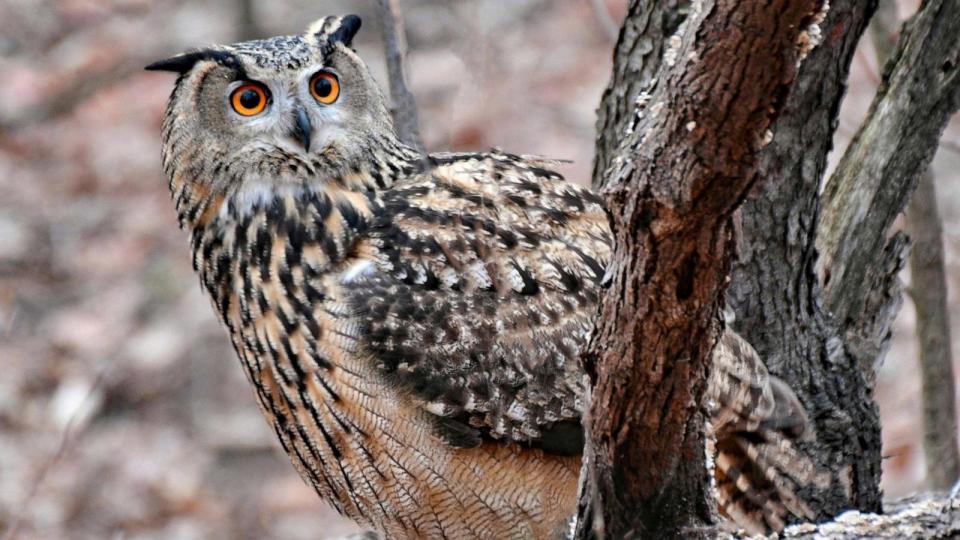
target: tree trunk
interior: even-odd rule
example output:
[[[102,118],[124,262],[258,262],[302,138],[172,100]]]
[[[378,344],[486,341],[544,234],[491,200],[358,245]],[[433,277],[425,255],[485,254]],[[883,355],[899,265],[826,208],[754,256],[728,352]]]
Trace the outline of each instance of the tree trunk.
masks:
[[[694,534],[712,520],[705,463],[701,403],[710,355],[720,327],[719,308],[735,246],[729,218],[758,178],[757,163],[768,133],[788,94],[799,60],[809,43],[800,37],[820,9],[818,0],[759,3],[719,0],[698,3],[676,37],[669,40],[657,82],[634,100],[624,133],[613,134],[622,140],[610,164],[603,193],[610,212],[615,241],[614,257],[606,278],[609,288],[601,302],[601,315],[584,356],[585,368],[591,379],[592,398],[586,420],[588,436],[580,498],[577,536],[625,538],[638,536],[671,537]],[[630,13],[646,13],[635,0]],[[622,30],[619,51],[628,33]]]
[[[736,314],[735,328],[766,360],[769,371],[787,381],[798,395],[814,423],[817,437],[801,448],[834,476],[828,490],[810,490],[802,495],[824,520],[849,507],[878,512],[881,501],[879,490],[881,445],[879,418],[869,386],[855,356],[846,351],[838,325],[821,305],[819,281],[814,271],[817,254],[814,245],[820,207],[819,186],[825,170],[850,64],[857,44],[876,6],[875,2],[833,0],[821,30],[825,38],[802,65],[795,88],[774,130],[773,140],[762,153],[760,169],[764,181],[745,204],[740,215],[742,237],[728,300]]]
[[[926,458],[928,487],[935,489],[947,489],[955,483],[960,475],[960,458],[957,446],[956,398],[952,360],[949,317],[946,304],[947,289],[943,255],[941,224],[937,208],[935,187],[932,174],[928,172],[921,179],[912,198],[907,215],[908,228],[914,244],[910,258],[911,280],[910,294],[916,307],[918,350],[922,376],[923,400],[924,448]]]
[[[946,489],[952,486],[960,474],[960,458],[958,454],[955,386],[952,359],[949,314],[946,303],[947,290],[942,239],[942,227],[937,205],[936,189],[932,170],[928,169],[920,179],[907,210],[906,221],[913,246],[910,253],[911,284],[910,293],[916,309],[916,335],[918,343],[918,354],[922,377],[924,444],[928,487],[934,489]],[[879,64],[885,64],[892,55],[897,41],[898,19],[894,0],[882,0],[870,29]]]

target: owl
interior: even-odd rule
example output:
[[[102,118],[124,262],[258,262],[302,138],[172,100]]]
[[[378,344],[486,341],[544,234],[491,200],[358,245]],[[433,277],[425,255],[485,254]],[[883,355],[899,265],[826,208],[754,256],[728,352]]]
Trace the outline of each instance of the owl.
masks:
[[[578,357],[596,318],[602,278],[611,257],[611,231],[602,199],[588,189],[566,182],[550,161],[502,152],[420,154],[397,139],[383,92],[350,44],[361,23],[357,16],[321,18],[300,35],[203,48],[151,64],[147,69],[178,73],[162,126],[162,162],[181,227],[189,233],[194,267],[224,326],[266,419],[301,477],[339,512],[391,538],[547,538],[565,532],[574,511],[583,444],[584,376]],[[792,447],[791,440],[810,434],[803,408],[787,386],[770,376],[748,344],[728,331],[719,342],[709,383],[707,410],[714,436],[716,489],[722,511],[749,530],[779,529],[788,515],[810,514],[794,491],[811,480],[812,469]]]

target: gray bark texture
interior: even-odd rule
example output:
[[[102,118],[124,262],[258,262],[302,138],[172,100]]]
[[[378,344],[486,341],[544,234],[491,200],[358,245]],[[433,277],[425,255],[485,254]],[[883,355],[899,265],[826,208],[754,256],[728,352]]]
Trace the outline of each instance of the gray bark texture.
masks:
[[[912,246],[910,253],[911,286],[910,295],[916,308],[916,332],[918,343],[918,354],[922,377],[924,444],[927,472],[927,486],[933,489],[946,489],[953,485],[960,474],[960,457],[957,445],[957,423],[955,405],[955,379],[953,371],[949,314],[946,303],[948,293],[944,266],[943,235],[932,168],[928,170],[920,179],[906,211],[907,226]],[[879,63],[885,63],[893,53],[899,26],[897,20],[896,5],[893,0],[882,0],[870,28]]]
[[[773,139],[762,155],[760,169],[765,181],[753,192],[740,213],[739,260],[734,266],[728,300],[737,315],[734,327],[765,358],[770,371],[790,384],[809,412],[816,431],[816,440],[803,445],[803,451],[834,476],[828,489],[810,489],[802,495],[818,513],[819,519],[828,519],[848,508],[879,512],[881,503],[879,488],[881,447],[879,417],[868,383],[854,355],[846,349],[840,329],[821,303],[819,281],[814,271],[817,254],[814,244],[820,207],[819,187],[827,162],[851,60],[876,4],[857,0],[834,0],[821,28],[824,41],[806,58],[784,111],[773,130]]]
[[[668,38],[675,33],[684,19],[689,8],[689,0],[665,0],[656,2],[630,2],[614,52],[614,60],[611,78],[605,90],[597,112],[595,155],[592,182],[594,189],[600,189],[605,185],[607,177],[605,173],[610,166],[629,127],[634,123],[637,108],[636,102],[641,93],[650,89],[651,83],[659,71],[663,54]]]
[[[780,534],[778,538],[805,540],[859,540],[866,539],[917,540],[957,538],[960,534],[960,499],[941,493],[910,498],[892,503],[883,515],[861,512],[854,510],[845,512],[831,521],[815,524],[811,523],[797,524],[789,527]],[[718,539],[726,540],[741,537],[726,533],[718,535]]]
[[[917,14],[906,23],[896,48],[886,66],[880,86],[868,114],[824,189],[822,217],[818,227],[816,244],[821,256],[818,267],[824,286],[824,303],[842,326],[846,339],[864,366],[871,366],[880,360],[888,345],[891,324],[899,306],[900,288],[897,272],[903,266],[905,241],[900,234],[888,237],[892,221],[904,210],[921,174],[928,168],[943,130],[960,103],[960,4],[955,0],[925,0]]]
[[[591,380],[592,397],[585,423],[588,435],[580,493],[577,538],[675,537],[703,534],[712,519],[704,446],[701,403],[710,355],[720,328],[720,306],[734,252],[732,214],[759,178],[756,164],[795,77],[807,29],[821,7],[817,0],[760,3],[719,0],[697,3],[676,36],[667,40],[658,77],[648,90],[638,92],[606,118],[619,144],[606,170],[603,194],[609,210],[615,241],[613,259],[605,281],[610,285],[601,302],[601,313],[582,361]],[[651,16],[655,8],[631,2],[631,14]],[[632,56],[621,47],[631,34],[625,27],[616,53],[621,59]],[[646,23],[662,29],[662,24],[649,17]],[[626,72],[615,68],[614,79]]]

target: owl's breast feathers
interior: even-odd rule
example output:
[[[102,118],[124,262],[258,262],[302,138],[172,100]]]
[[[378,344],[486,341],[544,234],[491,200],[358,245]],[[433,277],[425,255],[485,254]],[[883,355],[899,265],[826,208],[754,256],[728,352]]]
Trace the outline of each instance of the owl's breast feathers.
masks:
[[[546,533],[563,523],[574,499],[583,439],[579,421],[583,391],[577,355],[589,331],[598,296],[598,283],[610,258],[608,220],[599,199],[587,190],[568,183],[540,162],[500,153],[432,156],[421,173],[390,181],[386,189],[357,190],[369,181],[360,172],[335,182],[276,191],[273,198],[242,196],[226,200],[214,218],[193,233],[195,264],[230,334],[266,415],[301,474],[342,513],[402,537],[415,527],[480,536],[520,531]],[[477,504],[487,509],[467,518]]]
[[[591,327],[598,296],[598,285],[610,257],[610,237],[606,214],[597,196],[564,180],[538,163],[503,154],[484,155],[434,156],[432,172],[399,183],[383,193],[380,207],[360,248],[370,254],[374,268],[343,284],[353,312],[359,319],[361,347],[374,358],[377,368],[417,404],[437,417],[437,433],[454,446],[473,447],[486,438],[519,442],[566,454],[580,454],[583,442],[579,421],[583,383],[576,357]]]
[[[361,173],[335,181],[278,190],[272,196],[225,200],[217,214],[192,234],[195,264],[231,336],[264,411],[301,474],[341,512],[396,536],[529,536],[554,531],[572,511],[583,436],[580,428],[584,383],[578,359],[596,315],[601,280],[611,257],[611,233],[602,201],[588,190],[566,182],[544,162],[494,151],[488,154],[437,154],[420,165],[421,172],[386,181],[381,173],[373,182]],[[732,434],[791,425],[794,411],[784,412],[754,351],[744,361],[731,357],[711,381],[714,423]],[[729,500],[749,476],[758,476],[769,500],[785,481],[773,464],[756,472],[729,460],[717,465]],[[740,511],[759,521],[806,509],[778,498],[775,504]],[[753,459],[761,444],[747,436],[730,450]],[[728,353],[741,343],[726,343]],[[744,508],[738,499],[730,507]]]

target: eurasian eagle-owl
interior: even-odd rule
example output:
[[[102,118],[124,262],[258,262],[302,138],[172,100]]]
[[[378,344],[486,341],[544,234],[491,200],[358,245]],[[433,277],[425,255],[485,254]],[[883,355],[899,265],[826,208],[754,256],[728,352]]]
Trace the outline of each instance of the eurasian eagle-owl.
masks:
[[[152,64],[147,68],[180,73],[163,122],[163,165],[182,228],[190,233],[194,266],[227,329],[264,414],[301,476],[338,511],[391,537],[548,537],[564,530],[574,510],[583,439],[584,382],[578,356],[594,321],[601,280],[611,255],[611,235],[602,200],[587,189],[565,182],[548,161],[500,152],[420,155],[396,137],[382,91],[350,44],[361,20],[349,16],[320,19],[302,34],[201,49]],[[736,521],[755,530],[781,527],[785,514],[809,512],[790,488],[809,479],[807,467],[789,467],[796,460],[785,441],[804,432],[805,414],[790,390],[768,374],[747,344],[728,331],[715,352],[707,405],[717,439],[716,476],[721,508]]]

